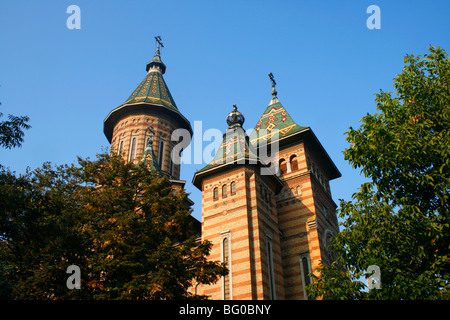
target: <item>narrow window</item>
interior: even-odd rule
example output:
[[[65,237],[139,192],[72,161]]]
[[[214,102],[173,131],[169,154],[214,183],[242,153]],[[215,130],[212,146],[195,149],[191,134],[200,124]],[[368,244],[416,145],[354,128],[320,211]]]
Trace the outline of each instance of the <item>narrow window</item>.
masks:
[[[279,162],[280,173],[283,174],[287,172],[287,168],[286,161],[283,159],[282,158]]]
[[[159,151],[158,162],[161,170],[163,170],[164,164],[163,165],[164,155],[164,140],[160,139],[159,146]]]
[[[136,151],[137,137],[132,137],[131,143],[129,156],[129,160],[130,162],[134,160],[136,157]]]
[[[173,162],[172,161],[171,157],[170,156],[169,171],[169,175],[172,176],[174,172],[173,168],[174,166]]]
[[[301,186],[302,185],[298,185],[297,188],[297,195],[300,196],[302,195]]]
[[[118,153],[120,156],[123,152],[123,145],[124,141],[122,139],[119,144]]]
[[[309,275],[310,272],[311,274],[310,264],[310,260],[309,253],[305,253],[300,255],[300,264],[302,279],[302,283],[304,299],[307,300],[307,292],[306,287],[311,283],[311,279]]]
[[[270,299],[274,300],[275,298],[275,286],[274,275],[273,264],[272,247],[272,243],[270,238],[267,238],[267,259],[269,278],[270,295]]]
[[[236,193],[236,182],[232,181],[234,182],[231,182],[230,189],[231,187],[231,195],[235,195]]]
[[[296,155],[292,155],[290,158],[291,167],[291,171],[297,171],[298,169],[298,164],[297,157]]]
[[[174,175],[174,165],[172,159],[172,157],[173,145],[169,153],[169,175],[172,176]]]
[[[213,189],[213,199],[214,201],[218,200],[218,189],[217,187]]]
[[[222,253],[221,251],[222,260],[226,265],[228,269],[228,274],[222,277],[222,294],[223,300],[228,300],[232,299],[231,296],[231,273],[230,246],[230,242],[229,235],[227,232],[227,236],[223,237],[222,240]]]
[[[226,198],[227,196],[227,185],[223,185],[222,188],[222,198]]]

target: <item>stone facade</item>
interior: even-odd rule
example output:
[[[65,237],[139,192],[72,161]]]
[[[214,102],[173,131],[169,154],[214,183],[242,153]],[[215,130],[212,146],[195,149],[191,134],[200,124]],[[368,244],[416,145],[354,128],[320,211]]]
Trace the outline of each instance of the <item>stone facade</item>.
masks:
[[[134,115],[125,116],[114,126],[111,144],[111,152],[115,153],[119,153],[123,155],[124,160],[136,163],[142,159],[149,134],[148,127],[152,126],[154,133],[153,141],[152,145],[159,164],[162,171],[168,174],[175,179],[180,179],[180,166],[171,162],[171,153],[175,144],[170,140],[173,132],[179,125],[177,122],[167,116],[155,113],[148,112],[147,114],[143,113]],[[131,148],[134,143],[135,150],[132,152]]]

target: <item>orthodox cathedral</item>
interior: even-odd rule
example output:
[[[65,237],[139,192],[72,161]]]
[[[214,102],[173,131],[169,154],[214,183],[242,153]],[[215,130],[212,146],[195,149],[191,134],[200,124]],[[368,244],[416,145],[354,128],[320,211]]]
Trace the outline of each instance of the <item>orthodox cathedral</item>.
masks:
[[[330,238],[339,231],[335,204],[331,196],[329,181],[342,176],[311,129],[295,123],[277,97],[276,85],[273,75],[269,74],[272,85],[272,97],[249,137],[243,129],[245,119],[235,105],[226,118],[227,127],[221,144],[213,160],[195,173],[192,182],[202,193],[202,222],[196,221],[201,234],[201,240],[208,240],[214,243],[209,258],[227,263],[229,273],[213,285],[200,285],[193,289],[196,293],[207,295],[214,299],[307,299],[306,286],[312,281],[308,275],[322,261],[329,264],[333,257],[327,248]],[[110,112],[104,120],[104,133],[111,145],[111,152],[122,153],[126,161],[143,161],[153,169],[168,175],[174,189],[183,189],[187,181],[180,180],[180,161],[172,161],[171,153],[177,142],[170,141],[173,131],[180,128],[187,130],[192,137],[193,130],[190,123],[179,110],[163,77],[167,68],[160,58],[161,39],[157,37],[158,44],[155,56],[146,66],[147,75],[125,102]],[[260,155],[271,154],[270,160]]]

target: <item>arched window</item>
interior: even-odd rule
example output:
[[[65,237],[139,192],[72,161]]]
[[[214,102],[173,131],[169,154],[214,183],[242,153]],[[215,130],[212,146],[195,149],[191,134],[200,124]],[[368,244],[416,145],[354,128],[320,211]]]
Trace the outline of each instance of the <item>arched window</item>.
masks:
[[[171,157],[169,157],[169,175],[172,176],[173,176],[174,172],[174,164]]]
[[[136,151],[137,137],[132,137],[130,149],[129,160],[130,162],[134,160],[136,156]]]
[[[293,155],[290,157],[291,171],[296,171],[298,170],[298,166],[297,157],[296,155]]]
[[[223,300],[227,300],[231,299],[231,292],[230,275],[231,271],[230,256],[230,242],[228,236],[227,236],[222,239],[222,262],[225,263],[229,271],[228,275],[223,276],[222,281],[223,288],[222,290]]]
[[[304,299],[306,300],[307,298],[307,293],[306,286],[310,284],[311,283],[311,279],[309,275],[311,271],[310,266],[310,258],[309,253],[302,253],[304,254],[300,254],[300,266],[302,279],[302,283]]]
[[[233,181],[233,183],[232,181],[230,187],[231,191],[231,195],[235,195],[236,193],[236,182]]]
[[[309,266],[309,262],[307,257],[302,257],[302,266],[304,271],[303,273],[305,285],[305,287],[310,284],[310,277],[308,275],[310,272]]]
[[[165,145],[164,140],[160,139],[159,145],[159,149],[158,162],[160,169],[163,170],[164,164],[164,147]]]
[[[218,189],[217,187],[213,189],[213,199],[214,201],[218,200]]]
[[[121,155],[122,155],[123,151],[123,145],[124,141],[122,139],[119,144],[118,154]]]
[[[287,172],[287,165],[285,159],[280,159],[279,164],[280,173],[283,174]]]
[[[227,185],[223,185],[222,188],[222,198],[226,198],[227,196]]]
[[[326,253],[330,262],[330,263],[336,259],[336,254],[332,247],[331,248],[333,234],[331,230],[327,229],[326,229],[324,233],[324,247],[326,251]]]
[[[297,195],[300,196],[302,195],[301,186],[302,185],[298,185],[297,188]]]
[[[267,259],[269,278],[269,289],[270,299],[275,299],[275,287],[274,270],[273,265],[272,246],[272,242],[270,238],[266,238],[267,252]]]

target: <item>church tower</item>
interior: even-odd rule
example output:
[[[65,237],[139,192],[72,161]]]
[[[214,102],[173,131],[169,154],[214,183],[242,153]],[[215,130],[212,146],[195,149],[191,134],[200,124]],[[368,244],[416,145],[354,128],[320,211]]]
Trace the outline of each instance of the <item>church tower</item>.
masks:
[[[184,183],[180,180],[180,166],[172,161],[171,155],[172,149],[176,143],[171,141],[172,132],[176,129],[181,128],[186,129],[192,136],[192,129],[190,123],[180,112],[163,78],[166,68],[160,57],[160,50],[163,46],[160,37],[156,37],[158,45],[154,57],[146,66],[147,75],[126,101],[121,105],[110,112],[104,121],[104,133],[111,145],[111,152],[121,154],[126,161],[139,162],[144,158],[153,167],[157,167],[161,172],[169,176],[173,183],[179,181],[178,186],[183,187]]]
[[[272,84],[272,98],[249,137],[243,131],[244,116],[235,108],[227,117],[228,128],[215,158],[204,168],[196,172],[193,179],[194,185],[202,191],[202,240],[210,240],[214,245],[209,259],[226,262],[230,273],[214,285],[203,287],[203,294],[210,295],[212,299],[307,299],[306,287],[311,280],[308,274],[316,269],[320,261],[330,263],[333,257],[327,248],[330,237],[339,231],[335,204],[331,196],[329,181],[342,176],[310,128],[297,125],[278,99],[273,75],[269,74]]]
[[[250,135],[246,134],[243,127],[245,118],[235,105],[226,118],[227,127],[220,146],[213,160],[194,175],[192,183],[202,192],[202,208],[201,241],[209,240],[213,243],[209,260],[219,260],[227,264],[229,273],[214,284],[193,288],[198,294],[207,295],[214,299],[307,299],[306,287],[311,281],[308,274],[315,271],[321,261],[328,264],[335,258],[328,248],[330,237],[339,232],[335,203],[332,198],[329,181],[341,177],[340,173],[311,129],[296,124],[278,98],[273,75],[269,74],[272,85],[272,98]],[[161,59],[160,52],[162,45],[160,37],[155,37],[158,43],[154,57],[146,66],[147,74],[144,79],[124,103],[110,112],[104,121],[104,132],[111,145],[111,152],[119,154],[127,161],[142,162],[168,176],[174,189],[183,189],[186,181],[180,181],[180,166],[171,159],[172,150],[178,142],[171,142],[172,133],[179,128],[187,130],[191,136],[193,132],[190,123],[180,112],[163,78],[167,68]],[[196,230],[200,229],[200,223],[193,218]],[[188,200],[187,207],[193,205],[192,201]]]
[[[258,149],[262,142],[272,145],[277,142],[279,151],[274,155],[278,163],[278,175],[284,186],[276,196],[276,208],[281,236],[281,245],[286,299],[307,299],[307,293],[305,288],[311,281],[307,274],[314,271],[320,262],[329,263],[333,260],[332,254],[327,248],[330,237],[334,235],[339,231],[337,218],[335,213],[336,205],[331,196],[329,181],[342,176],[317,138],[310,127],[299,126],[295,123],[277,97],[276,84],[272,74],[268,74],[272,82],[272,98],[260,119],[257,123],[250,138],[251,143]],[[272,141],[277,132],[277,140]]]
[[[263,175],[261,169],[266,167],[252,151],[249,144],[249,138],[243,130],[244,117],[234,105],[233,111],[226,117],[228,126],[219,149],[211,163],[195,173],[193,184],[202,191],[202,241],[209,240],[214,244],[209,258],[213,260],[220,260],[228,265],[229,274],[213,285],[203,287],[202,294],[211,296],[212,299],[284,299],[283,272],[275,195],[279,193],[284,184],[275,174]]]

